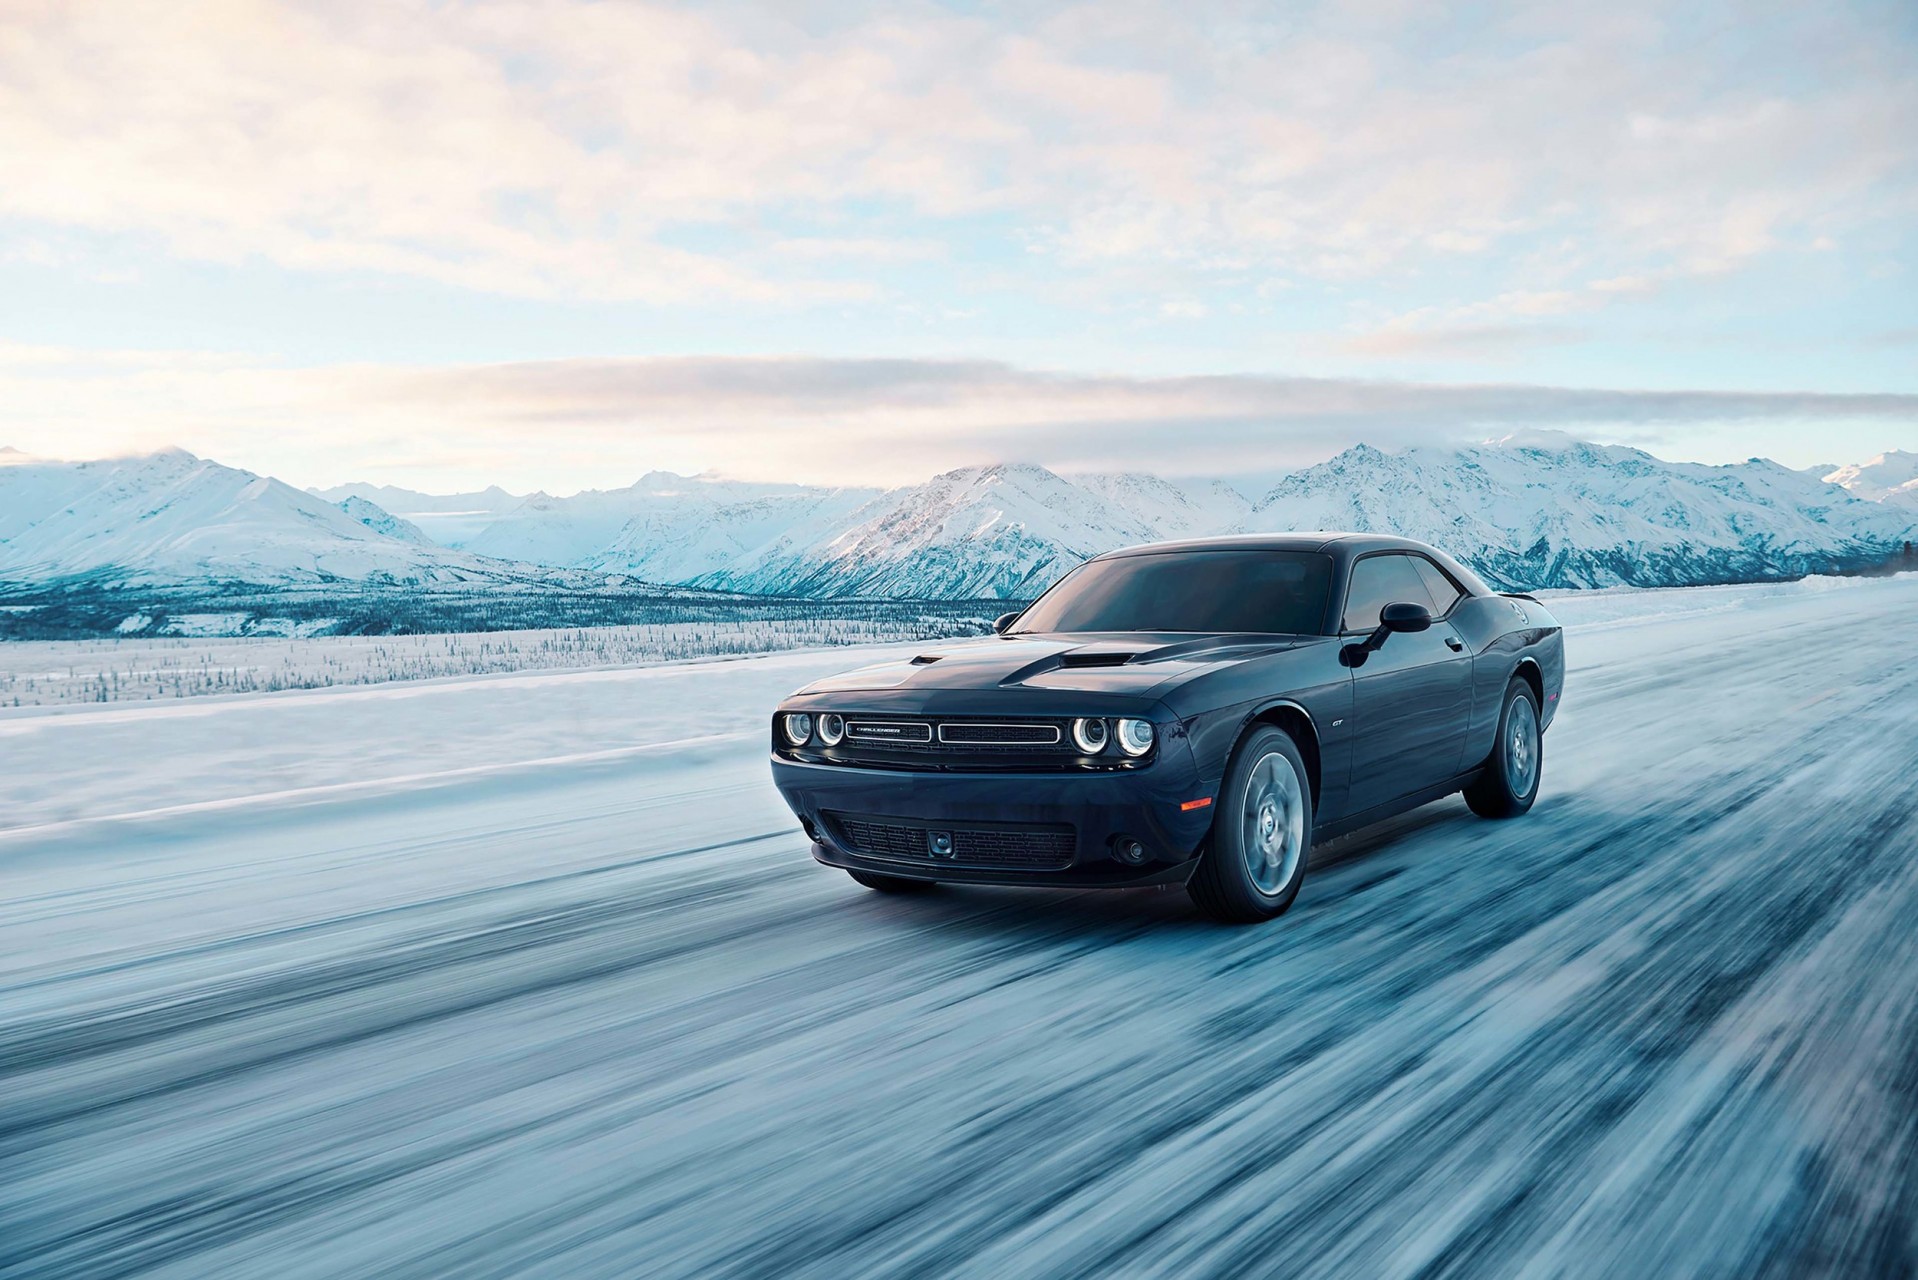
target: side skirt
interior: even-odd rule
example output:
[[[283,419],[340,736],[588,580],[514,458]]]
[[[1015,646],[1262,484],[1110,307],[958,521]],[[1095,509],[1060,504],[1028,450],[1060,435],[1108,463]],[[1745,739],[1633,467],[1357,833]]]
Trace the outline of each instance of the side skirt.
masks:
[[[1333,822],[1315,826],[1314,843],[1322,843],[1396,816],[1458,792],[1482,776],[1483,766],[1475,767],[1447,781]]]

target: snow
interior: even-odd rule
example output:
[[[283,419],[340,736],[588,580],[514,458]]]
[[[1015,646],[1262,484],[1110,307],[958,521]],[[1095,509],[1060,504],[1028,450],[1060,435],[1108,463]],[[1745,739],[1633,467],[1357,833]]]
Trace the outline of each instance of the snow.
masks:
[[[651,581],[690,582],[763,544],[787,527],[825,509],[831,516],[842,515],[873,495],[873,491],[727,481],[709,476],[687,477],[664,471],[649,473],[629,487],[609,491],[589,490],[563,499],[536,493],[494,520],[467,544],[473,551],[501,558],[625,573]]]
[[[0,1272],[188,1275],[1255,1274],[1307,1257],[1313,1275],[1879,1273],[1910,1232],[1908,1046],[1918,1042],[1918,867],[1910,759],[1918,752],[1918,575],[1576,597],[1565,707],[1548,737],[1543,798],[1527,818],[1488,824],[1451,801],[1317,851],[1299,903],[1275,925],[1231,930],[1198,922],[1177,893],[1070,894],[946,888],[920,899],[884,899],[811,862],[765,773],[765,716],[782,691],[873,654],[793,654],[732,663],[508,676],[0,715],[0,1133]]]
[[[1918,575],[1693,591],[1614,591],[1553,602],[1572,613],[1565,707],[1548,738],[1541,806],[1508,824],[1472,819],[1455,800],[1317,851],[1297,907],[1270,928],[1222,929],[1197,921],[1176,891],[1077,895],[966,888],[884,899],[811,862],[765,772],[765,713],[784,689],[876,655],[840,651],[691,666],[502,676],[0,716],[0,817],[0,1222],[0,1270],[37,1274],[977,1274],[1253,1274],[1308,1256],[1315,1274],[1881,1272],[1910,1229],[1908,1047],[1918,1041],[1914,752],[1918,752]]]
[[[1533,433],[1483,447],[1454,450],[1414,448],[1393,455],[1362,446],[1288,477],[1265,496],[1243,526],[1252,531],[1318,528],[1388,532],[1439,545],[1495,584],[1518,589],[1683,584],[1800,574],[1882,558],[1913,532],[1913,521],[1901,512],[1853,498],[1813,478],[1763,460],[1727,466],[1667,463],[1632,448],[1585,444],[1551,433]]]
[[[1724,467],[1669,463],[1628,447],[1595,445],[1539,429],[1467,449],[1413,449],[1391,454],[1361,445],[1291,476],[1253,503],[1223,481],[1172,481],[1132,472],[1062,476],[1037,465],[1008,463],[961,468],[916,485],[880,493],[789,486],[748,494],[744,486],[658,473],[627,489],[558,498],[537,495],[470,544],[491,554],[728,590],[834,596],[1017,598],[1029,596],[1085,557],[1134,543],[1225,533],[1333,529],[1401,533],[1445,547],[1499,585],[1521,588],[1657,585],[1789,576],[1880,560],[1918,528],[1918,514],[1852,497],[1813,477],[1761,460]]]
[[[350,499],[359,498],[418,527],[439,544],[460,549],[489,524],[525,500],[494,485],[482,491],[449,495],[433,495],[395,486],[357,483],[307,491],[341,506]]]
[[[1848,465],[1830,470],[1823,478],[1827,483],[1837,484],[1859,498],[1907,507],[1918,507],[1918,452],[1893,450],[1876,456],[1861,464]]]
[[[23,581],[101,572],[143,583],[461,582],[553,586],[570,573],[572,590],[607,586],[608,577],[734,591],[826,597],[1027,599],[1084,558],[1129,544],[1223,533],[1337,529],[1404,534],[1442,546],[1498,585],[1519,588],[1667,585],[1788,577],[1879,563],[1918,533],[1917,455],[1893,454],[1838,472],[1856,493],[1763,460],[1719,467],[1664,462],[1632,448],[1586,444],[1554,431],[1530,431],[1467,449],[1419,448],[1391,454],[1362,445],[1288,477],[1253,503],[1226,483],[1114,472],[1067,476],[1021,462],[965,467],[895,491],[762,483],[654,472],[623,488],[518,498],[499,489],[440,497],[359,484],[311,494],[177,451],[97,463],[11,462],[0,474],[0,577]]]
[[[366,527],[384,536],[422,546],[436,545],[419,527],[410,521],[393,515],[369,500],[355,496],[350,496],[335,503],[345,513]]]
[[[243,615],[176,615],[161,629],[145,614],[123,619],[112,640],[22,641],[0,645],[0,716],[17,707],[167,700],[548,670],[575,670],[680,661],[723,661],[751,655],[948,638],[955,631],[982,635],[992,618],[983,614],[967,619],[903,609],[872,616],[802,615],[613,626],[374,636],[328,636],[335,619],[255,618],[242,630]],[[47,683],[47,671],[59,672],[57,682]]]
[[[470,556],[384,535],[325,501],[274,480],[197,458],[183,450],[169,449],[146,455],[78,463],[30,461],[0,468],[0,577],[24,581],[108,572],[133,582],[240,579],[256,582],[311,582],[335,579],[419,582],[487,575],[489,567]]]

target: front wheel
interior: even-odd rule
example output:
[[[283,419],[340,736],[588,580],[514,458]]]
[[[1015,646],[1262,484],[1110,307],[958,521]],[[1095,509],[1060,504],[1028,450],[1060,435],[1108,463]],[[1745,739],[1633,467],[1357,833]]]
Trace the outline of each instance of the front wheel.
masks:
[[[848,870],[850,877],[860,885],[879,892],[895,894],[913,894],[926,892],[936,887],[936,882],[926,881],[853,870]]]
[[[1480,777],[1464,789],[1464,798],[1474,814],[1496,819],[1519,816],[1532,808],[1542,777],[1542,733],[1536,695],[1522,678],[1513,678],[1506,692],[1494,748]]]
[[[1262,727],[1243,743],[1227,772],[1206,849],[1186,888],[1196,906],[1208,916],[1226,923],[1255,923],[1276,917],[1292,905],[1302,883],[1313,827],[1312,796],[1303,760],[1293,739],[1279,728]]]

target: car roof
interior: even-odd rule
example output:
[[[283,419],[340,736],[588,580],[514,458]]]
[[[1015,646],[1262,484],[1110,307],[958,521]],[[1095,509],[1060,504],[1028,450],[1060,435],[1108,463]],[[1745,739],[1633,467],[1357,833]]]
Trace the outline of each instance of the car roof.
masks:
[[[1415,540],[1389,535],[1335,531],[1304,531],[1300,532],[1243,534],[1158,542],[1119,549],[1094,558],[1101,559],[1173,552],[1217,550],[1256,550],[1326,552],[1336,548],[1350,556],[1376,550],[1414,550],[1430,553],[1435,549]]]

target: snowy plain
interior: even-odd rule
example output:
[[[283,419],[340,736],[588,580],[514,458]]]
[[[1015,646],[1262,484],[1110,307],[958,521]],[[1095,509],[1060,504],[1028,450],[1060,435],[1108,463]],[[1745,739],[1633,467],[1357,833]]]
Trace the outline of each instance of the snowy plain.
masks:
[[[1894,1273],[1918,1260],[1918,704],[1918,574],[1892,578],[1554,597],[1572,663],[1538,808],[1524,820],[1486,824],[1452,800],[1318,850],[1299,904],[1279,923],[1242,931],[1202,924],[1177,893],[1067,894],[948,888],[923,900],[886,900],[813,863],[765,774],[765,716],[788,688],[892,651],[845,649],[696,664],[508,674],[0,715],[0,1275],[696,1275],[1249,1273],[1369,1275]]]
[[[982,634],[998,611],[990,602],[975,611],[874,608],[868,616],[824,607],[782,618],[722,619],[645,624],[387,635],[240,636],[227,627],[202,637],[134,635],[110,639],[0,642],[0,713],[13,708],[158,701],[533,671],[584,670],[725,658],[951,636],[959,628]]]

